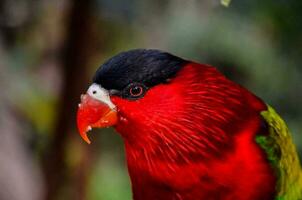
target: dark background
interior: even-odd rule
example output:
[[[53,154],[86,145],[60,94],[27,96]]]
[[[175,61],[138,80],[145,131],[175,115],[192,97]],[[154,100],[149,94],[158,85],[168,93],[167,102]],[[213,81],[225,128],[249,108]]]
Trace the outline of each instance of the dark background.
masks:
[[[302,153],[302,58],[302,0],[296,0],[233,0],[228,7],[222,6],[218,0],[70,0],[1,0],[0,5],[0,200],[85,200],[131,200],[130,184],[125,164],[122,141],[113,129],[93,131],[90,137],[94,140],[91,145],[84,144],[76,130],[75,115],[80,94],[86,91],[92,76],[101,63],[118,52],[134,48],[155,48],[165,50],[185,58],[216,66],[230,78],[245,86],[270,104],[284,117],[293,133],[294,141]]]

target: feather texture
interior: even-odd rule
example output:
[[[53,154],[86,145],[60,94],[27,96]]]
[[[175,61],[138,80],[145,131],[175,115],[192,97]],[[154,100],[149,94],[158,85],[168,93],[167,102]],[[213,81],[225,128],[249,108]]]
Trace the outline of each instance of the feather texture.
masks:
[[[237,84],[227,79],[213,67],[195,63],[191,63],[186,66],[167,84],[160,84],[150,89],[143,98],[133,101],[116,97],[110,98],[117,107],[121,120],[115,127],[124,139],[125,143],[128,167],[135,200],[171,200],[175,199],[190,200],[207,199],[220,200],[240,200],[273,199],[276,192],[275,187],[276,179],[274,171],[267,160],[265,153],[255,141],[256,134],[260,131],[262,122],[260,112],[266,109],[266,105],[258,98]]]
[[[269,134],[265,136],[257,136],[256,139],[257,143],[264,149],[267,154],[268,158],[278,177],[276,188],[277,188],[277,195],[276,200],[302,200],[302,171],[296,149],[292,141],[291,135],[286,124],[282,119],[275,111],[272,107],[268,106],[268,110],[261,112],[261,114],[267,123],[269,128]]]

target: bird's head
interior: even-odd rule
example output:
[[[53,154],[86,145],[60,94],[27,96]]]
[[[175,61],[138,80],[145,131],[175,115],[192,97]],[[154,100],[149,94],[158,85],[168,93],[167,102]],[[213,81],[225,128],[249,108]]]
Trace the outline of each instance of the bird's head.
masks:
[[[115,126],[125,138],[133,138],[135,136],[127,135],[130,129],[137,128],[143,128],[155,122],[168,113],[180,111],[174,107],[184,103],[180,93],[183,86],[179,83],[173,81],[176,75],[183,67],[187,61],[168,53],[157,50],[150,50],[138,49],[121,53],[108,60],[97,70],[92,83],[85,94],[81,96],[81,102],[79,105],[77,120],[78,128],[82,137],[86,142],[91,143],[87,136],[87,132],[93,128],[99,128],[111,126]]]
[[[207,152],[211,151],[215,152],[219,148],[226,146],[229,142],[229,136],[224,130],[239,129],[237,125],[229,126],[230,122],[234,123],[240,120],[237,113],[244,112],[250,114],[247,105],[246,91],[236,84],[228,80],[213,67],[188,61],[162,51],[138,49],[121,53],[108,60],[98,69],[86,94],[82,95],[77,116],[78,129],[82,137],[86,142],[90,143],[86,133],[92,128],[99,128],[113,126],[123,137],[125,142],[131,145],[153,147],[157,145],[161,146],[158,151],[176,147],[183,150],[182,155],[186,152],[192,153],[190,149],[194,144],[199,150],[206,149]],[[191,154],[190,157],[195,157]]]

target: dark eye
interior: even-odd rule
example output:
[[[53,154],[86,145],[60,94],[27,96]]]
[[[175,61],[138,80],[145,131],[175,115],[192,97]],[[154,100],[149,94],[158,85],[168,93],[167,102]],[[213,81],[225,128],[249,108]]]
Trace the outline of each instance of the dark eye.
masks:
[[[140,83],[130,83],[121,93],[121,95],[123,98],[135,100],[143,97],[148,89],[144,84]]]
[[[137,86],[132,86],[129,90],[130,95],[133,97],[138,97],[142,95],[144,91],[144,88],[141,86],[139,86],[135,85]]]

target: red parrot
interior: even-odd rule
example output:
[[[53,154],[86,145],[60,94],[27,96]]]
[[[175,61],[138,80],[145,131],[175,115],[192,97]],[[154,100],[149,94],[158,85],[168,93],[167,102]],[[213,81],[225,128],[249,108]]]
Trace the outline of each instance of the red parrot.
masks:
[[[259,98],[241,86],[228,79],[215,68],[211,66],[190,61],[159,50],[136,49],[121,53],[108,60],[98,69],[86,94],[82,95],[77,114],[77,123],[80,134],[86,142],[90,143],[86,133],[92,128],[99,128],[113,126],[124,140],[128,169],[131,180],[134,200],[302,200],[302,173],[296,150],[286,125],[276,112]]]

